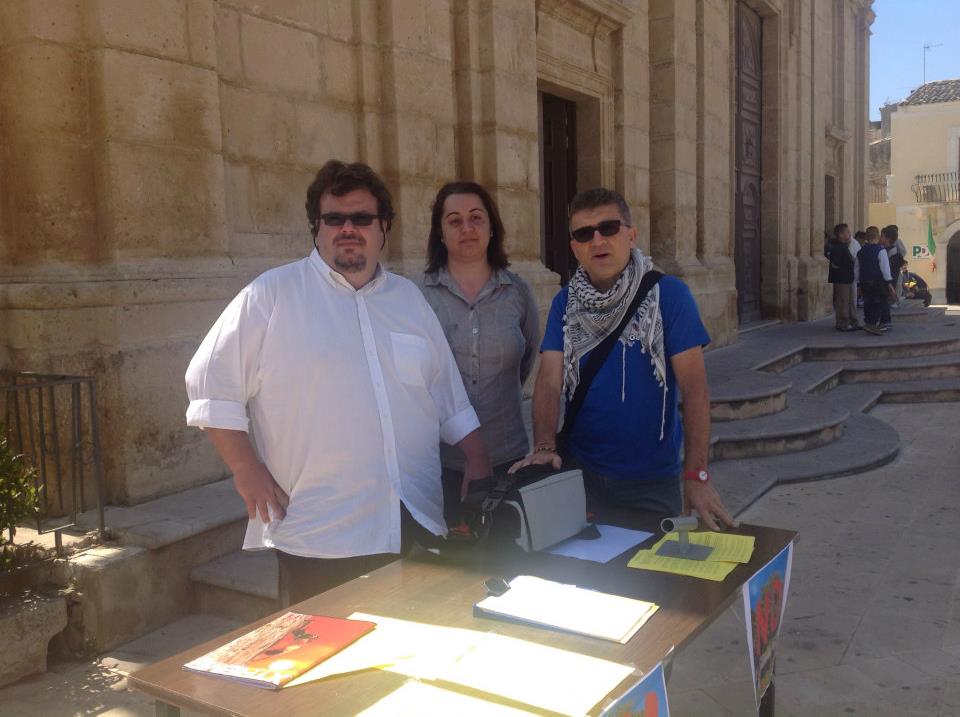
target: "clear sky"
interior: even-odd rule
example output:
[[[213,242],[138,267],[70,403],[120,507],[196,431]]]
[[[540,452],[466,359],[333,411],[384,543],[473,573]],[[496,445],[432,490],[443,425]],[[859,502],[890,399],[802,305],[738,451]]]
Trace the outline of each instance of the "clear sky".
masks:
[[[926,51],[926,81],[960,78],[960,0],[875,0],[873,7],[876,18],[871,28],[872,34],[870,48],[870,120],[880,120],[879,107],[887,101],[902,100],[923,81],[923,44],[942,44]]]

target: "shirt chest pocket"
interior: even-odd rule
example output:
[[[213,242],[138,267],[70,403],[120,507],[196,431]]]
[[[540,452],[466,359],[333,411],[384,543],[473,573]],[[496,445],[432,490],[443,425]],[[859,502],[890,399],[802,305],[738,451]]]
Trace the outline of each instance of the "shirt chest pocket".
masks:
[[[427,341],[418,335],[391,332],[391,339],[394,362],[399,380],[405,384],[417,386],[426,386],[426,377],[429,373],[430,361],[430,351]]]

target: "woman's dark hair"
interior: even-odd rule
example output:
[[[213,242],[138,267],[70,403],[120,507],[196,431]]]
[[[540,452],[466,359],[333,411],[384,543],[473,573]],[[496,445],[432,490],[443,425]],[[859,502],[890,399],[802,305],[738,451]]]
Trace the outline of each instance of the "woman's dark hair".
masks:
[[[846,223],[839,223],[834,226],[833,232],[833,237],[838,238],[843,231],[849,227]]]
[[[487,260],[492,269],[505,269],[510,265],[504,249],[505,230],[497,206],[488,192],[479,184],[469,181],[458,181],[446,184],[438,192],[432,205],[431,224],[428,240],[426,273],[435,273],[448,262],[448,252],[442,241],[442,217],[445,200],[451,195],[462,194],[474,194],[480,198],[489,217],[491,233],[487,251]]]
[[[382,179],[365,163],[355,163],[347,164],[338,160],[330,160],[322,166],[307,191],[306,210],[312,236],[316,236],[319,229],[320,201],[322,195],[327,193],[339,197],[358,189],[367,189],[377,201],[377,211],[379,219],[385,224],[384,231],[389,231],[394,215],[390,193]]]

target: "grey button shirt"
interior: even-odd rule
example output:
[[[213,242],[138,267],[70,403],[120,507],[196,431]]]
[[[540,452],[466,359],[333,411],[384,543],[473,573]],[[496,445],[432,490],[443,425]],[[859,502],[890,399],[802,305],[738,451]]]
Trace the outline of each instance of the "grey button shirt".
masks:
[[[445,267],[436,272],[422,275],[420,285],[426,299],[438,317],[459,369],[470,401],[480,419],[482,436],[489,450],[492,466],[526,455],[529,445],[521,414],[521,387],[532,369],[540,336],[538,310],[529,284],[515,273],[505,270],[496,270],[471,305]],[[442,444],[441,461],[445,467],[462,470],[464,466],[463,454],[458,448]]]

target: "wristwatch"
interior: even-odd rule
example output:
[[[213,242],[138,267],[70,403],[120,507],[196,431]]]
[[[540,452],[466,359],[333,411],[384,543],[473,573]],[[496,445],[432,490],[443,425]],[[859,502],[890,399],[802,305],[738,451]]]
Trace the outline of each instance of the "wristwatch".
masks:
[[[710,475],[706,469],[698,469],[696,470],[686,470],[683,475],[684,480],[695,481],[702,483],[710,482]]]

